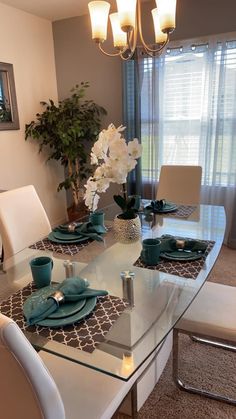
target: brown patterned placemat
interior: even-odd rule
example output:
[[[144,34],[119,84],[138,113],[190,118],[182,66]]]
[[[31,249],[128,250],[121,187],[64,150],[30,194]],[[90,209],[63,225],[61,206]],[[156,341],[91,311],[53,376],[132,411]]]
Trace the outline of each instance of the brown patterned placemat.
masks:
[[[31,283],[25,287],[12,295],[6,300],[0,303],[0,312],[5,315],[13,319],[23,331],[31,332],[48,339],[49,340],[54,340],[60,343],[91,353],[94,351],[97,345],[105,340],[105,336],[114,323],[128,306],[128,303],[121,298],[109,295],[101,297],[97,297],[97,303],[93,311],[82,321],[71,325],[58,328],[54,328],[38,326],[27,326],[23,314],[23,305],[25,301],[36,289],[34,285]]]
[[[187,218],[195,211],[197,207],[196,206],[188,205],[179,205],[177,209],[177,210],[168,213],[164,213],[161,215],[168,216],[172,216],[180,218]]]
[[[59,244],[51,242],[48,238],[39,241],[30,246],[29,247],[33,249],[44,250],[49,250],[58,253],[70,255],[72,256],[76,254],[94,240],[90,239],[87,239],[84,241],[80,243],[74,244]]]
[[[175,211],[167,212],[157,212],[153,215],[161,215],[166,217],[170,217],[183,218],[187,218],[196,210],[197,206],[189,205],[178,205],[177,209]],[[147,214],[153,214],[153,212],[151,210],[147,210]],[[145,208],[144,210],[144,215],[145,213]]]
[[[194,261],[173,261],[161,259],[158,264],[153,266],[149,266],[143,263],[139,257],[134,264],[134,266],[155,270],[183,277],[189,278],[196,279],[203,266],[204,266],[205,260],[207,256],[213,247],[215,242],[213,241],[199,240],[199,242],[207,244],[207,248],[202,258]]]

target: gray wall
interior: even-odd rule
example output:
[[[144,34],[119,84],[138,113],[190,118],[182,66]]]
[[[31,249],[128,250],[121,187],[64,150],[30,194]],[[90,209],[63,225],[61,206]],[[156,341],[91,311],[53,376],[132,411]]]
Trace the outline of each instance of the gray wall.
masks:
[[[81,81],[90,81],[90,87],[87,92],[88,97],[92,99],[107,110],[108,114],[104,121],[104,126],[112,122],[115,124],[120,124],[122,118],[121,114],[122,104],[122,83],[121,74],[122,68],[120,59],[116,57],[112,58],[104,56],[97,48],[91,38],[90,20],[88,15],[80,17],[72,18],[59,21],[53,23],[53,28],[55,48],[56,66],[58,89],[59,98],[64,98],[75,84]],[[112,46],[110,46],[110,51],[112,50]]]
[[[171,40],[189,39],[200,36],[211,35],[221,33],[236,31],[236,0],[177,0],[176,23],[176,29],[171,36]],[[142,8],[144,16],[143,17],[144,34],[149,42],[154,42],[153,27],[150,18],[151,9],[155,6],[155,2],[149,1],[143,4]]]

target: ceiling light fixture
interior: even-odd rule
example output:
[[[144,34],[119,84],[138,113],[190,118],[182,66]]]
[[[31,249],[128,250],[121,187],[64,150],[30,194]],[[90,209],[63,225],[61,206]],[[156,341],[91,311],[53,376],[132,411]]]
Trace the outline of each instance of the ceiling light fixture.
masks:
[[[92,38],[98,45],[100,50],[107,56],[120,56],[123,60],[127,60],[131,59],[137,46],[138,36],[144,49],[148,55],[153,56],[159,55],[169,41],[169,35],[175,30],[176,0],[156,0],[156,8],[152,10],[155,36],[155,47],[152,48],[146,44],[143,38],[141,16],[141,0],[117,0],[117,6],[118,12],[110,14],[110,18],[113,36],[113,44],[116,50],[114,53],[108,53],[102,48],[102,44],[107,38],[107,27],[110,4],[105,1],[92,1],[88,3],[92,29]]]

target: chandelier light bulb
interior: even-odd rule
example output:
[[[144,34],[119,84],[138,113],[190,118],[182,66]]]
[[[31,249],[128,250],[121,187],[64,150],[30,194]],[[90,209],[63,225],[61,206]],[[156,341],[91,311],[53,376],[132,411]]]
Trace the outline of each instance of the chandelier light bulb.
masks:
[[[129,32],[134,29],[135,25],[136,15],[136,6],[137,0],[117,0],[117,6],[119,17],[121,29],[125,32]]]
[[[114,13],[110,14],[110,19],[112,28],[113,38],[113,43],[115,48],[122,49],[126,47],[127,45],[127,34],[123,31],[122,30],[120,24],[119,17],[118,13]]]
[[[159,15],[160,23],[160,30],[166,33],[170,33],[173,32],[176,26],[175,20],[176,16],[176,0],[156,0],[156,3]]]
[[[167,34],[161,31],[160,24],[158,9],[156,8],[152,10],[153,21],[154,25],[155,37],[155,42],[158,44],[165,43],[167,40]]]
[[[104,1],[93,1],[89,3],[88,4],[92,29],[92,39],[99,43],[100,42],[102,42],[107,39],[107,29],[108,17],[110,8],[110,4],[108,2]]]

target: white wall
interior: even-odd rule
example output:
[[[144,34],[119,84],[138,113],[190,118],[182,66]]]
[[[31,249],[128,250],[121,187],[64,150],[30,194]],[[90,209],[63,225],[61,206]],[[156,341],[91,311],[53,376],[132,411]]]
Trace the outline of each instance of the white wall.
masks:
[[[38,193],[52,224],[60,222],[66,218],[66,204],[64,192],[57,193],[57,185],[63,178],[64,173],[62,167],[56,162],[46,163],[47,155],[38,153],[38,146],[35,142],[25,141],[24,136],[25,124],[35,119],[36,113],[41,111],[40,101],[51,98],[57,101],[57,91],[52,30],[51,22],[0,3],[0,61],[13,64],[20,123],[20,130],[0,131],[0,189],[11,189],[33,183]]]

